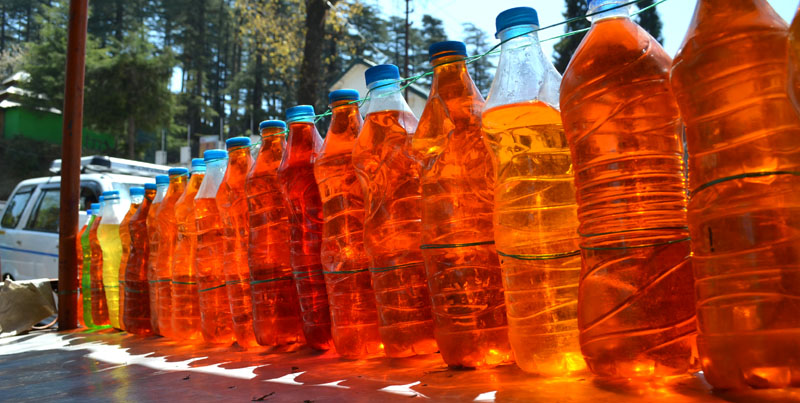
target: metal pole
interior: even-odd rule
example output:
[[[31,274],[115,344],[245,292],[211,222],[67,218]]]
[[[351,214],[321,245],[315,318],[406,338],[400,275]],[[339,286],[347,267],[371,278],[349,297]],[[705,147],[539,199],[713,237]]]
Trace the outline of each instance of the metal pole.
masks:
[[[88,0],[70,0],[69,11],[65,89],[63,112],[62,143],[62,159],[60,193],[59,246],[59,313],[58,322],[59,330],[67,330],[77,328],[77,297],[78,293],[77,274],[77,260],[76,239],[78,231],[80,192],[80,164],[82,137],[83,106]]]

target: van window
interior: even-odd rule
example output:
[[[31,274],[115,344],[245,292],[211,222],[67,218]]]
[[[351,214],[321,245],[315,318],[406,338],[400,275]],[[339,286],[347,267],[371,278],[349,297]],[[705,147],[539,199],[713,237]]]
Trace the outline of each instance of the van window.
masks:
[[[26,225],[26,229],[46,232],[57,233],[59,228],[60,196],[60,188],[46,189],[41,193],[36,206]]]
[[[7,204],[6,209],[0,222],[0,226],[7,228],[15,228],[19,222],[21,216],[33,192],[33,187],[26,187],[24,188],[20,188],[9,201]]]

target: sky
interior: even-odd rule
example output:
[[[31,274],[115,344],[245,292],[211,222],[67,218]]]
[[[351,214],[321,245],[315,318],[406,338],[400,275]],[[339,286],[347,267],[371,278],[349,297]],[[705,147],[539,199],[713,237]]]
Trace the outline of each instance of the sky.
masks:
[[[448,35],[455,40],[462,39],[462,23],[471,22],[487,32],[492,39],[491,44],[498,42],[494,39],[495,27],[495,17],[502,11],[513,7],[526,6],[535,8],[538,12],[540,24],[544,26],[563,21],[564,0],[411,0],[412,20],[415,26],[420,27],[422,15],[429,14],[442,20]],[[695,8],[696,0],[668,0],[656,7],[663,23],[664,48],[671,55],[675,55],[687,30]],[[385,18],[392,15],[405,16],[405,0],[365,0],[365,2],[377,5]],[[798,0],[767,0],[786,21],[791,21],[798,6]],[[564,25],[539,32],[539,38],[543,40],[564,33]],[[557,40],[541,42],[546,55],[552,55],[552,49]]]

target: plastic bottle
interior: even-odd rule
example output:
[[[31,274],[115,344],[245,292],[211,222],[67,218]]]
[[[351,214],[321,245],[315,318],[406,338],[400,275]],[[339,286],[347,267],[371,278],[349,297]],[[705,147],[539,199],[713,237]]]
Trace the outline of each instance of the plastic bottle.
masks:
[[[260,123],[261,139],[261,147],[256,160],[247,178],[246,186],[249,214],[249,239],[248,258],[251,282],[251,289],[253,308],[253,326],[257,342],[262,346],[293,345],[299,346],[304,341],[297,290],[292,275],[289,234],[288,209],[276,174],[286,146],[285,135],[286,125],[283,121],[268,120]]]
[[[87,222],[85,230],[82,231],[80,237],[82,257],[81,280],[81,296],[83,316],[85,325],[89,328],[96,328],[92,316],[92,297],[91,272],[92,254],[90,238],[91,229],[94,223],[98,218],[97,213],[100,208],[100,203],[91,203],[91,210],[87,211],[89,218]]]
[[[788,50],[788,81],[789,96],[793,103],[796,110],[800,113],[800,5],[789,29]]]
[[[131,241],[130,252],[126,267],[124,292],[126,301],[123,312],[123,322],[126,330],[130,333],[142,335],[149,335],[154,333],[150,318],[150,293],[148,277],[147,262],[149,258],[149,229],[147,225],[147,220],[157,193],[157,187],[155,183],[146,183],[144,187],[144,197],[140,206],[132,216],[128,225]]]
[[[122,246],[119,233],[119,227],[129,206],[121,205],[120,194],[118,190],[103,192],[105,203],[102,214],[103,219],[98,228],[97,234],[103,256],[103,285],[106,296],[109,320],[112,327],[121,329],[119,307],[119,280],[120,264],[122,256]]]
[[[686,37],[674,60],[671,73],[671,84],[686,126],[686,141],[689,157],[689,189],[688,220],[692,246],[698,321],[698,349],[706,380],[717,388],[800,386],[800,213],[800,120],[787,94],[787,26],[765,0],[699,0]]]
[[[314,175],[313,161],[321,150],[322,140],[314,124],[314,108],[304,104],[287,109],[286,113],[289,130],[286,150],[278,170],[278,178],[289,208],[291,262],[300,305],[303,324],[303,331],[307,344],[312,348],[318,350],[326,350],[330,348],[332,339],[329,306],[320,253],[322,233],[322,203]]]
[[[200,325],[200,315],[195,255],[197,247],[197,229],[195,221],[195,197],[205,176],[206,166],[203,158],[194,158],[191,162],[191,175],[185,190],[181,197],[177,201],[174,208],[175,220],[177,224],[177,236],[171,269],[172,281],[171,287],[172,307],[172,331],[175,338],[179,340],[195,340],[201,338]]]
[[[355,359],[378,354],[383,351],[378,328],[378,318],[369,269],[369,262],[363,243],[364,206],[362,189],[357,179],[352,160],[352,150],[363,123],[358,106],[359,92],[349,89],[331,91],[329,98],[332,115],[330,125],[321,150],[314,163],[314,172],[322,202],[322,213],[324,221],[322,234],[321,257],[331,314],[333,343],[339,356]]]
[[[602,13],[591,16],[592,26],[571,60],[561,85],[561,113],[572,156],[580,223],[582,270],[579,292],[578,322],[582,352],[590,369],[600,376],[628,378],[684,374],[690,369],[696,333],[693,285],[688,228],[686,224],[686,187],[683,168],[682,126],[677,106],[669,85],[670,58],[658,42],[629,17],[630,6],[618,8],[625,0],[591,0],[588,13]]]
[[[421,166],[422,210],[422,249],[433,307],[436,340],[444,361],[451,367],[485,367],[513,361],[508,332],[501,270],[492,235],[494,174],[490,154],[484,145],[480,115],[485,101],[471,79],[466,66],[466,47],[463,42],[446,41],[432,44],[429,49],[430,59],[434,68],[430,94],[412,141],[414,155]]]
[[[82,242],[85,234],[88,236],[87,230],[92,219],[92,211],[88,208],[86,212],[88,218],[87,221],[79,231],[76,241],[77,263],[78,283],[78,301],[82,305],[78,307],[78,318],[79,326],[90,328],[94,326],[91,322],[91,317],[88,318],[89,322],[85,318],[85,303],[83,295],[83,284],[84,254]]]
[[[364,72],[370,99],[365,120],[353,151],[353,163],[364,194],[365,211],[364,238],[365,249],[370,260],[370,268],[378,313],[381,339],[388,357],[399,357],[432,353],[438,350],[434,336],[431,303],[420,245],[421,229],[421,197],[419,167],[409,154],[410,135],[416,130],[418,121],[403,98],[399,85],[399,71],[395,65],[378,65]]]
[[[253,328],[252,301],[247,253],[249,238],[249,215],[245,190],[246,177],[253,165],[253,159],[250,150],[250,139],[246,137],[236,137],[226,140],[229,158],[228,165],[216,196],[217,205],[222,223],[224,252],[224,270],[229,301],[237,343],[244,348],[257,346]]]
[[[103,277],[103,252],[98,237],[98,230],[103,218],[104,209],[104,196],[100,195],[97,207],[96,218],[89,230],[89,235],[91,254],[91,306],[93,323],[97,326],[106,326],[110,325],[108,307],[104,286]]]
[[[131,249],[130,221],[133,216],[141,205],[144,198],[145,187],[132,187],[129,189],[131,202],[127,211],[119,227],[119,234],[122,250],[119,272],[119,322],[121,330],[126,330],[125,324],[123,319],[125,307],[125,282],[128,262],[130,257]]]
[[[189,172],[185,167],[169,168],[168,174],[170,179],[169,186],[156,214],[156,221],[159,243],[155,275],[158,297],[158,327],[161,335],[171,338],[175,338],[172,326],[172,315],[173,311],[172,300],[172,262],[175,252],[177,236],[177,224],[175,214],[175,204],[184,193],[187,187]]]
[[[536,10],[526,7],[518,7],[501,12],[496,19],[497,37],[503,42],[498,67],[482,117],[487,145],[492,152],[496,175],[494,221],[495,240],[503,271],[510,340],[517,363],[525,371],[551,376],[563,376],[585,368],[578,341],[577,312],[577,299],[580,268],[577,210],[569,150],[558,109],[560,76],[541,50],[536,32],[539,25]]]
[[[150,315],[151,325],[155,334],[163,335],[159,328],[158,315],[159,311],[158,290],[158,280],[156,266],[158,261],[160,242],[159,226],[157,216],[162,202],[166,194],[169,184],[169,175],[157,175],[155,179],[157,187],[157,192],[149,211],[146,221],[146,226],[148,230],[149,245],[148,249],[147,272],[149,285]]]
[[[227,152],[223,150],[206,150],[203,155],[206,166],[206,175],[195,197],[195,212],[197,232],[197,243],[196,262],[199,302],[201,317],[201,331],[203,338],[207,343],[218,344],[229,344],[234,340],[233,323],[225,279],[223,233],[222,224],[216,200],[217,193],[227,168]]]

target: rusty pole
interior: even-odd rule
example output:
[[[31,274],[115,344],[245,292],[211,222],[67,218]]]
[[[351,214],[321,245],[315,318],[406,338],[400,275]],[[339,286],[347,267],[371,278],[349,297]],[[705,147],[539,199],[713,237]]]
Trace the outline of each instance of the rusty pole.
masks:
[[[88,0],[70,0],[64,101],[63,112],[61,182],[60,191],[59,252],[59,289],[58,302],[59,308],[58,325],[60,331],[77,328],[77,298],[78,294],[76,237],[78,232],[78,220],[80,189],[80,164],[82,137],[83,103],[88,6]]]

